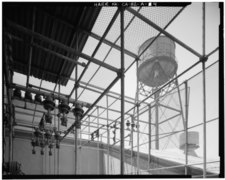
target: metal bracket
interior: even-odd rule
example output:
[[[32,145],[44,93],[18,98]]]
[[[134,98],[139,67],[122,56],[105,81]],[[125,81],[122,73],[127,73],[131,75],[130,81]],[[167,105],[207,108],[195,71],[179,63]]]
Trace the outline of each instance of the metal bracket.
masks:
[[[200,59],[201,62],[206,62],[208,59],[208,57],[206,56],[202,56]]]
[[[121,68],[119,72],[117,72],[117,76],[121,78],[121,77],[125,77],[125,72],[124,74],[125,70],[123,67],[122,70]]]

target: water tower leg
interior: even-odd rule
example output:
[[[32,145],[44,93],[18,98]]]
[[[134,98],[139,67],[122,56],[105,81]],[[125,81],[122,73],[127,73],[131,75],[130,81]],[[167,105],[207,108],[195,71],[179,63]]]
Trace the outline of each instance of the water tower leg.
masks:
[[[180,87],[179,89],[178,79],[176,79],[175,82],[176,88],[177,86],[178,94],[179,102],[180,106],[181,114],[183,122],[183,125],[185,129],[185,120],[183,110],[181,98]]]
[[[154,97],[155,99],[155,135],[156,139],[155,144],[155,149],[157,149],[158,151],[159,147],[159,115],[158,117],[159,113],[158,111],[159,103],[159,92],[157,92],[153,95],[156,97]],[[158,87],[156,90],[157,91]]]
[[[150,169],[151,157],[151,104],[149,104],[149,146],[148,161],[148,171]]]

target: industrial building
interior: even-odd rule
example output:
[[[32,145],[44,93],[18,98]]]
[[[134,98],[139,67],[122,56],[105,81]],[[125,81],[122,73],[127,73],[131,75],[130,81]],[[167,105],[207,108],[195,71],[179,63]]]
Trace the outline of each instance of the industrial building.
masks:
[[[220,106],[219,91],[224,88],[224,82],[219,83],[219,71],[221,67],[223,50],[220,45],[223,41],[223,25],[222,21],[223,3],[216,2],[170,3],[154,2],[134,3],[110,2],[106,3],[36,2],[2,2],[3,15],[2,30],[2,68],[3,72],[2,81],[3,86],[2,100],[2,178],[50,177],[79,177],[83,175],[96,176],[111,176],[116,175],[133,177],[174,176],[201,178],[212,177],[224,177],[224,137],[223,124],[220,120],[219,111]]]

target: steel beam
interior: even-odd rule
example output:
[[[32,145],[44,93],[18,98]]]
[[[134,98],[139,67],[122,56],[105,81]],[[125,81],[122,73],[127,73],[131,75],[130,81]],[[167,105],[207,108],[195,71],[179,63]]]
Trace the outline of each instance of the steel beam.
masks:
[[[101,38],[102,37],[98,35],[93,32],[92,32],[80,27],[74,27],[74,25],[69,22],[68,22],[65,20],[55,16],[56,15],[51,14],[48,12],[44,11],[40,9],[37,10],[40,11],[40,12],[45,14],[46,15],[62,24],[63,24],[70,28],[74,30],[77,30],[97,40],[101,40]],[[106,39],[103,39],[102,42],[118,50],[122,49],[121,48],[121,47]],[[124,53],[136,59],[137,59],[137,55],[134,53],[126,49],[124,49]]]
[[[26,88],[28,88],[29,82],[30,73],[31,69],[31,64],[33,51],[33,47],[31,45],[29,54],[28,67],[28,72],[27,77]],[[35,7],[33,9],[32,27],[32,31],[34,31],[35,27],[36,12]],[[33,37],[31,37],[31,43],[33,43]]]
[[[20,41],[26,44],[32,46],[30,47],[35,47],[41,50],[47,52],[45,53],[49,53],[55,56],[65,60],[66,61],[68,61],[74,64],[77,64],[83,67],[87,66],[86,65],[85,63],[81,63],[72,58],[68,57],[54,51],[47,48],[41,46],[35,43],[31,42],[31,43],[26,41],[23,39],[15,35],[12,35],[12,37],[16,40]],[[57,75],[57,77],[60,76],[61,78],[61,75]],[[40,70],[39,68],[38,70]],[[67,79],[69,79],[68,77]]]
[[[98,50],[100,47],[103,41],[111,28],[117,17],[119,13],[119,12],[118,8],[117,10],[109,24],[106,29],[103,35],[97,45],[91,57],[94,58],[94,57],[98,51]],[[91,62],[92,61],[89,61],[86,66],[83,70],[80,76],[76,82],[76,83],[73,88],[69,96],[69,98],[72,96],[73,92],[77,86],[75,85],[79,84],[80,81],[85,73]],[[102,60],[101,62],[103,63]]]
[[[201,54],[200,54],[194,50],[190,47],[185,44],[181,41],[176,38],[172,35],[160,27],[144,16],[133,9],[129,7],[128,7],[125,9],[143,21],[157,30],[177,43],[192,53],[198,57],[201,57]]]
[[[15,23],[11,21],[7,20],[7,24],[8,26],[18,30],[24,33],[34,37],[34,38],[39,39],[54,46],[62,49],[66,51],[74,54],[78,56],[96,64],[114,72],[119,72],[120,70],[114,67],[99,60],[91,57],[85,54],[81,53],[74,49],[63,44],[59,42],[49,38],[39,33],[31,31],[31,30]]]
[[[98,98],[89,108],[83,115],[81,119],[82,121],[83,117],[84,117],[88,114],[91,109],[99,102],[102,98],[111,88],[119,79],[118,75],[113,81],[105,90]],[[72,130],[75,125],[75,124],[74,122],[71,126],[71,127],[68,128],[66,133],[65,134],[62,138],[63,141],[64,137],[66,137],[68,133]]]
[[[13,124],[15,120],[14,117],[14,115],[12,103],[12,88],[10,86],[12,78],[12,74],[9,68],[8,61],[9,56],[11,56],[11,55],[7,53],[7,48],[6,50],[7,43],[8,42],[4,41],[3,51],[4,55],[3,57],[4,67],[3,71],[5,78],[7,90],[7,96],[9,112],[9,118],[8,122],[9,132],[9,142],[8,147],[9,145],[8,154],[8,161],[11,162],[13,161]]]
[[[164,107],[168,109],[173,110],[177,112],[181,113],[181,110],[175,109],[177,108],[170,107],[170,106],[159,103],[158,104],[158,105]]]
[[[38,89],[28,88],[27,91],[31,92],[32,93],[44,96],[48,96],[49,94],[49,93],[42,91],[36,90]],[[62,100],[68,100],[68,98],[55,92],[53,95],[54,99],[58,99],[60,98]],[[9,87],[13,88],[17,88],[23,91],[26,91],[26,89],[27,88],[21,85],[17,85],[13,84]],[[90,104],[85,102],[79,101],[77,102],[88,108],[91,106]],[[69,99],[68,103],[69,102],[70,103],[74,103],[75,100],[73,99]]]

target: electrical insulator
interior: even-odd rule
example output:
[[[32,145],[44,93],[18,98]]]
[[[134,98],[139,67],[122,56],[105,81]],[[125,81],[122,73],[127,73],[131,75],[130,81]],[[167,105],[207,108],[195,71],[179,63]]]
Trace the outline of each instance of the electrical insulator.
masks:
[[[52,118],[53,118],[51,113],[49,109],[46,114],[45,112],[45,119],[46,123],[47,123],[51,124],[52,122]]]
[[[96,130],[96,137],[99,137],[99,130],[100,129]]]
[[[21,99],[22,98],[21,94],[21,90],[17,88],[16,88],[13,93],[13,96],[16,98]]]
[[[49,145],[49,156],[53,155],[52,154],[52,151],[53,145],[51,142]]]
[[[55,106],[55,103],[50,95],[48,96],[47,97],[47,98],[43,101],[44,107],[47,111],[47,114],[45,114],[45,119],[46,123],[50,123],[51,125],[52,121],[52,118],[51,111],[54,110]]]
[[[39,128],[40,130],[44,130],[45,128],[45,121],[43,117],[46,115],[44,113],[39,123]]]
[[[130,125],[130,121],[128,119],[126,123],[127,129],[128,130],[130,130],[130,127],[129,129]]]
[[[60,147],[60,145],[58,141],[56,143],[56,148],[59,149]]]
[[[60,142],[60,136],[61,138],[60,133],[62,132],[58,131],[55,130],[55,135],[54,135],[56,142],[56,148],[59,149],[60,147],[59,140]]]
[[[92,132],[91,137],[92,142],[94,139],[94,134]]]
[[[77,103],[76,102],[75,107],[72,111],[73,111],[74,115],[76,118],[75,122],[77,130],[78,129],[82,128],[81,127],[81,121],[80,123],[83,114],[84,112],[84,111],[81,106],[81,105]]]
[[[60,119],[61,119],[61,125],[63,126],[67,126],[67,114],[69,113],[70,107],[68,104],[69,103],[65,100],[64,99],[61,103],[60,105],[59,103],[58,110],[59,108],[59,113],[61,113],[61,115],[62,115]]]
[[[34,148],[32,150],[32,154],[36,154],[36,152]]]
[[[115,143],[115,135],[113,138],[113,142]]]
[[[36,154],[35,148],[36,144],[35,140],[36,139],[32,138],[31,144],[33,148],[32,150],[32,154]]]
[[[25,100],[32,101],[33,99],[32,98],[32,94],[30,92],[26,91],[25,94]]]
[[[67,127],[67,121],[68,121],[66,116],[64,115],[60,118],[61,120],[61,125]]]
[[[41,95],[37,94],[35,96],[35,102],[36,102],[40,104],[42,103],[42,99]]]
[[[135,126],[134,122],[131,123],[131,124],[131,126],[133,131],[136,131],[134,130]]]
[[[50,130],[46,130],[45,135],[46,140],[47,138],[47,144],[48,144],[52,136],[52,134]]]
[[[42,147],[40,152],[42,156],[43,154],[44,156],[44,151]]]

